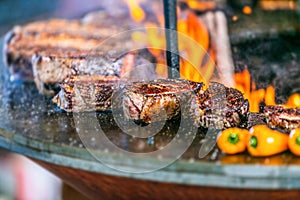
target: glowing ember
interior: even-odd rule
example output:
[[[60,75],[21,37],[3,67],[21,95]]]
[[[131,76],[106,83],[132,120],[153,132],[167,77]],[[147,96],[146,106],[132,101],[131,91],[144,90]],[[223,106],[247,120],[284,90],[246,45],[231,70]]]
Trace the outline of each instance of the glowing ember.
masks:
[[[232,17],[232,21],[234,22],[238,21],[238,17],[239,16],[235,15],[233,16]]]
[[[252,8],[249,6],[244,6],[242,10],[242,11],[245,15],[249,15],[252,14]]]
[[[297,2],[293,0],[278,0],[274,1],[266,0],[260,0],[259,3],[259,5],[262,9],[267,10],[296,10],[297,8]]]

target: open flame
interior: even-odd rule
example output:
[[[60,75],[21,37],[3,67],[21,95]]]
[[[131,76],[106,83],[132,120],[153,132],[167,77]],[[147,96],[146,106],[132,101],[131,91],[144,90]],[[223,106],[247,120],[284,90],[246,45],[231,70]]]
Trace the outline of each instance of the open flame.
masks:
[[[178,31],[186,35],[191,39],[187,40],[183,37],[179,37],[179,51],[184,52],[187,56],[188,60],[181,59],[180,73],[183,78],[194,81],[198,82],[202,82],[206,83],[211,78],[215,68],[215,62],[214,49],[210,47],[210,39],[208,30],[202,21],[192,12],[188,12],[186,20],[179,20],[178,25]]]
[[[181,58],[180,69],[181,78],[197,82],[203,82],[207,85],[211,79],[215,70],[215,64],[216,58],[214,46],[211,45],[210,34],[204,23],[192,11],[182,12],[178,8],[178,32],[180,33],[178,36],[179,50],[186,59]],[[243,93],[245,98],[249,100],[250,108],[250,112],[259,112],[259,105],[263,102],[267,105],[277,105],[275,101],[275,89],[271,85],[264,89],[257,89],[255,82],[251,80],[251,76],[249,71],[246,68],[244,71],[234,74],[235,85],[233,87],[239,90]],[[146,33],[137,32],[133,33],[132,38],[136,41],[147,41],[148,46],[155,47],[155,49],[149,48],[149,50],[157,59],[156,71],[159,77],[167,78],[167,71],[166,67],[164,49],[166,49],[165,37],[164,33],[154,29],[146,29]],[[139,5],[139,0],[123,0],[126,1],[131,13],[132,18],[137,22],[141,22],[146,16]],[[204,5],[194,0],[186,0],[187,5],[191,8],[199,10],[203,10],[216,7],[214,1],[208,1],[208,3]],[[288,107],[300,107],[300,94],[292,94],[283,106]],[[156,16],[160,27],[164,27],[163,21],[164,23],[162,12]],[[157,24],[146,22],[144,27],[157,27]],[[245,14],[251,14],[252,10],[247,7],[243,10]],[[188,40],[181,35],[187,36]]]
[[[200,11],[211,10],[215,8],[216,6],[216,2],[213,0],[204,1],[192,0],[186,0],[187,5],[192,9]]]
[[[210,42],[210,38],[208,30],[204,24],[193,12],[190,11],[186,13],[186,19],[179,17],[178,24],[178,48],[181,55],[184,55],[180,62],[180,72],[181,78],[198,82],[202,82],[207,83],[212,76],[215,69],[215,55],[214,50]],[[157,61],[156,72],[161,77],[167,78],[167,73],[165,60],[164,49],[166,49],[165,37],[164,33],[158,30],[149,27],[155,27],[158,25],[150,22],[146,22],[144,26],[148,28],[145,33],[137,32],[133,33],[132,37],[134,41],[147,41],[147,44],[151,47],[156,47],[147,49],[156,57]],[[162,24],[158,24],[163,28],[163,20],[157,20]],[[158,19],[163,19],[163,18],[159,16]]]
[[[270,85],[265,89],[256,89],[256,85],[254,81],[251,81],[251,77],[250,73],[247,68],[245,70],[241,72],[234,75],[235,83],[235,88],[239,90],[243,93],[245,98],[248,99],[250,107],[250,111],[253,112],[259,112],[259,106],[261,102],[263,102],[267,105],[277,105],[275,99],[275,89],[274,87]],[[295,93],[288,98],[287,102],[283,105],[282,106],[291,108],[300,107],[300,94]]]
[[[140,5],[140,1],[138,0],[124,0],[127,5],[129,9],[130,13],[131,16],[134,21],[138,22],[138,23],[143,21],[145,17],[145,13],[141,7]]]

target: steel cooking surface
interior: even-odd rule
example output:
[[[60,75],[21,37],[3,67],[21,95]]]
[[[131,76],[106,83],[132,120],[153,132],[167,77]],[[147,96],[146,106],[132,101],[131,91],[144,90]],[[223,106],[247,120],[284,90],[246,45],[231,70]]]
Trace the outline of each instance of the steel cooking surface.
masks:
[[[73,114],[63,112],[51,103],[51,99],[39,94],[34,84],[20,81],[11,81],[1,54],[0,71],[0,146],[22,154],[53,163],[96,172],[111,174],[120,174],[102,167],[86,150],[84,145],[80,139],[75,126]],[[300,167],[299,169],[300,159],[287,152],[267,158],[254,158],[245,153],[232,156],[221,154],[216,147],[205,158],[200,159],[198,155],[206,130],[198,129],[197,134],[191,145],[184,155],[176,162],[166,168],[148,175],[134,175],[122,174],[121,175],[144,179],[179,183],[247,188],[300,188]],[[96,114],[97,119],[110,141],[119,147],[132,152],[147,152],[154,151],[164,146],[175,138],[180,120],[167,122],[162,130],[154,137],[139,139],[123,133],[112,118],[111,112],[100,112]],[[252,49],[255,44],[239,43],[240,37],[233,31],[235,35],[234,41],[235,47],[234,52],[236,61],[250,66],[251,64],[268,67],[272,64],[274,71],[278,70],[284,74],[287,80],[291,74],[287,66],[294,62],[299,63],[299,58],[293,55],[299,55],[300,50],[294,42],[288,43],[288,49],[293,51],[281,51],[279,56],[283,59],[273,59],[273,55],[261,57],[262,52]],[[114,153],[108,149],[99,150],[97,146],[93,148],[107,154],[108,158],[116,159],[128,166],[134,166],[136,161],[125,158],[116,157]],[[284,38],[276,37],[271,40],[256,41],[260,43],[270,44],[269,49],[274,50],[277,42],[287,44]],[[88,120],[96,115],[94,113],[78,113],[82,120]],[[141,160],[148,165],[155,165],[159,157]],[[97,135],[97,130],[89,130],[88,134],[91,146],[93,146],[93,134]],[[278,89],[284,82],[278,82],[278,77],[273,77],[275,73],[269,75],[275,79],[267,79],[278,84]],[[251,73],[259,73],[262,67],[250,68]],[[293,91],[289,93],[281,92],[281,99],[285,99]],[[286,88],[298,89],[287,82]],[[292,37],[288,39],[292,41],[298,38]],[[297,80],[289,82],[296,85]],[[262,49],[268,46],[262,44]],[[249,39],[242,38],[246,42]],[[1,49],[3,44],[1,39]],[[260,83],[267,85],[268,83]]]

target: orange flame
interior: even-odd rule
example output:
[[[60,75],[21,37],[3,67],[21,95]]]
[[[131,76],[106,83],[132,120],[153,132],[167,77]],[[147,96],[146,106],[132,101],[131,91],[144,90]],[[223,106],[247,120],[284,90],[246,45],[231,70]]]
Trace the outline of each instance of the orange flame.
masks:
[[[300,94],[296,93],[294,94],[292,94],[288,99],[285,105],[287,107],[291,108],[300,107]]]
[[[275,101],[275,89],[273,86],[269,86],[265,89],[256,89],[256,86],[254,82],[251,82],[251,77],[249,72],[247,68],[245,70],[241,72],[234,75],[235,83],[235,88],[239,90],[243,93],[245,98],[248,99],[250,107],[250,112],[259,112],[259,105],[262,101],[263,102],[267,105],[277,105]],[[289,98],[285,104],[281,106],[288,107],[300,107],[300,94],[294,94],[289,97]]]
[[[216,2],[214,1],[204,1],[190,0],[186,0],[187,5],[192,9],[200,11],[209,10],[214,9],[216,6]]]
[[[139,22],[138,23],[143,21],[145,17],[145,14],[143,10],[140,6],[139,4],[139,0],[124,0],[125,2],[128,6],[130,13],[130,14],[132,18],[135,22]]]
[[[179,20],[178,25],[178,31],[188,36],[190,38],[186,40],[183,37],[179,37],[179,51],[182,51],[186,52],[188,60],[182,60],[180,68],[180,71],[182,78],[198,82],[205,82],[209,80],[214,70],[214,63],[210,58],[203,67],[202,64],[205,54],[209,47],[209,34],[207,29],[203,23],[197,17],[193,12],[188,12],[186,20]],[[213,53],[212,49],[211,51],[212,55]]]
[[[242,11],[245,15],[249,15],[252,14],[252,8],[249,6],[244,6],[242,10]]]
[[[203,82],[207,84],[210,79],[211,79],[215,69],[215,49],[210,44],[210,38],[209,31],[199,18],[192,12],[188,12],[184,20],[179,17],[178,24],[178,32],[180,33],[178,36],[179,50],[185,58],[181,58],[180,73],[182,78],[198,82]],[[249,102],[251,112],[259,112],[259,106],[262,101],[267,105],[276,105],[275,98],[275,90],[273,86],[269,86],[265,89],[256,89],[256,85],[255,82],[251,81],[251,76],[249,71],[247,69],[234,75],[235,85],[234,87],[242,92],[244,96]],[[147,49],[156,57],[157,61],[156,72],[161,77],[167,78],[167,70],[165,60],[164,49],[166,48],[165,35],[160,29],[152,28],[158,25],[150,23],[145,23],[145,27],[153,27],[145,30],[147,32],[136,32],[132,34],[133,40],[137,42],[146,42],[151,48]],[[127,2],[132,14],[132,16],[136,21],[140,21],[144,19],[144,14],[138,14],[142,13],[137,0],[132,1],[126,0]],[[292,94],[284,106],[287,107],[300,107],[300,94]],[[251,14],[251,7],[246,7],[244,11],[245,14]],[[163,16],[158,16],[157,18],[161,26],[163,26]],[[192,8],[194,0],[187,0],[188,5]],[[180,10],[178,10],[178,14],[180,14]],[[208,56],[211,59],[207,59]]]
[[[180,70],[181,78],[198,82],[202,82],[207,83],[210,78],[211,78],[215,68],[215,62],[214,64],[215,56],[214,49],[209,48],[210,44],[209,32],[205,25],[202,22],[193,12],[188,12],[186,20],[178,19],[178,33],[179,31],[178,40],[178,47],[181,55],[184,55],[184,60],[182,57],[181,61]],[[149,48],[149,50],[156,58],[158,62],[156,69],[157,74],[161,77],[167,78],[167,71],[165,65],[165,60],[164,51],[161,50],[166,49],[165,34],[158,29],[150,28],[146,29],[146,33],[141,33],[135,32],[131,37],[136,41],[147,41],[148,45],[155,48]],[[154,27],[157,25],[150,23],[146,23],[145,27]],[[208,51],[210,56],[207,56],[207,51]]]

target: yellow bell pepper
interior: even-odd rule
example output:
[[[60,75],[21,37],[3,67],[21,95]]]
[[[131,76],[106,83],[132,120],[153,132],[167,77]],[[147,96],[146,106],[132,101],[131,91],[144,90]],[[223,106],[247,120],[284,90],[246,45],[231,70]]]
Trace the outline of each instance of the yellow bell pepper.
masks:
[[[290,132],[290,134],[288,144],[289,150],[295,155],[300,156],[300,129],[295,129]]]
[[[247,145],[247,149],[251,156],[269,156],[277,154],[287,150],[288,148],[288,135],[285,134],[271,129],[269,128],[265,125],[257,125],[253,127],[252,127],[249,132],[249,136]]]
[[[237,128],[229,128],[219,133],[217,137],[217,144],[220,150],[227,154],[234,154],[244,152],[246,149],[246,144],[248,132],[248,130]]]

